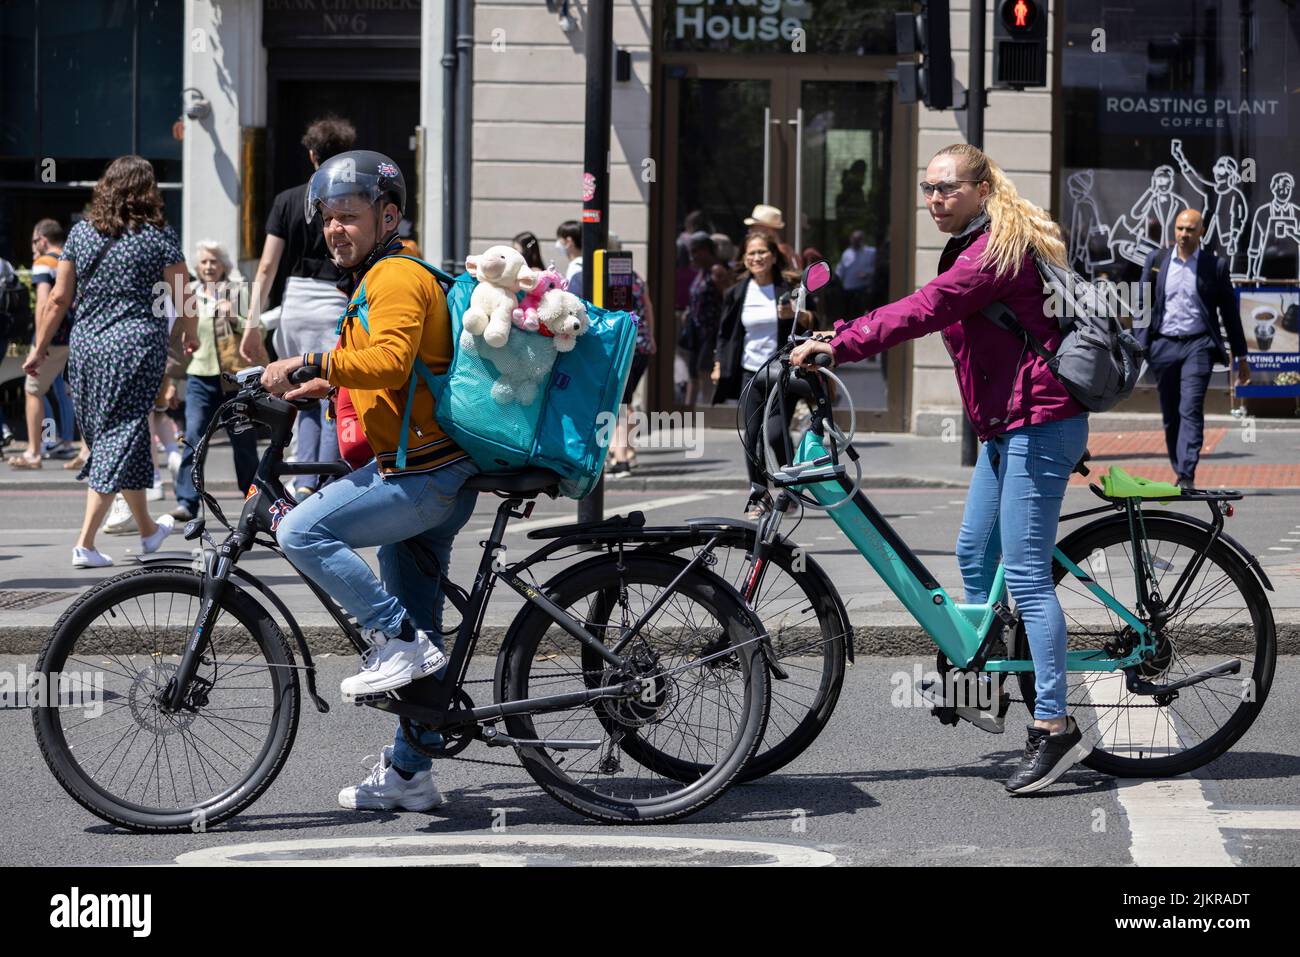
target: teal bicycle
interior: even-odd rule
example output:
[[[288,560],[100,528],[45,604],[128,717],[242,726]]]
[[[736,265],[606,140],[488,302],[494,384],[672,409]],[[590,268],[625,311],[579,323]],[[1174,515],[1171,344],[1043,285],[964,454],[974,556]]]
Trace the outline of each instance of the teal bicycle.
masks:
[[[1067,622],[1068,708],[1094,748],[1084,764],[1115,776],[1160,777],[1188,772],[1223,754],[1247,731],[1268,696],[1276,664],[1276,629],[1266,592],[1273,588],[1256,557],[1224,531],[1241,492],[1186,490],[1112,470],[1091,488],[1104,504],[1061,516],[1062,523],[1097,517],[1064,537],[1054,551],[1053,576]],[[853,627],[829,577],[780,532],[789,504],[824,510],[935,643],[940,683],[921,689],[942,724],[968,721],[987,731],[1001,732],[1009,705],[1018,699],[1033,713],[1036,678],[1023,625],[998,568],[987,604],[957,603],[860,489],[861,464],[852,443],[852,410],[847,434],[834,423],[826,381],[839,382],[825,366],[805,373],[788,364],[794,342],[771,360],[780,364],[780,384],[769,392],[769,407],[803,397],[812,411],[811,423],[788,467],[779,467],[765,447],[764,470],[777,495],[759,524],[704,518],[682,528],[637,528],[630,533],[651,548],[710,554],[716,572],[731,581],[763,623],[784,674],[772,682],[773,706],[763,742],[740,778],[752,779],[782,767],[810,746],[831,717],[853,649]],[[1153,505],[1166,502],[1205,505],[1210,521]],[[812,264],[800,292],[817,286],[819,264]]]

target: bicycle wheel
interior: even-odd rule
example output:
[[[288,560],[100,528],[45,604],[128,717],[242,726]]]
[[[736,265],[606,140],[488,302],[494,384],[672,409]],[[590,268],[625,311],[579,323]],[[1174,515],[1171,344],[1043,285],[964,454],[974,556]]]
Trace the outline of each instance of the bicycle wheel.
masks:
[[[614,823],[664,822],[693,813],[717,798],[738,775],[760,742],[768,710],[769,680],[746,609],[725,582],[698,569],[687,574],[622,652],[631,668],[620,674],[534,606],[527,607],[512,627],[499,662],[498,701],[515,701],[614,685],[634,677],[654,679],[654,686],[639,697],[601,699],[560,711],[505,718],[508,734],[519,738],[600,740],[597,749],[562,751],[537,745],[516,748],[522,763],[534,780],[561,803],[591,818]],[[564,571],[545,586],[546,595],[594,635],[612,646],[623,628],[635,623],[679,576],[687,563],[674,556],[629,553],[621,557],[601,556]],[[673,762],[688,763],[700,772],[684,782],[664,765]]]
[[[1070,672],[1066,705],[1095,749],[1083,763],[1095,770],[1122,777],[1160,777],[1181,774],[1205,764],[1225,752],[1247,731],[1266,699],[1274,673],[1276,646],[1274,619],[1262,586],[1237,553],[1220,539],[1206,551],[1209,533],[1180,521],[1156,516],[1143,518],[1159,593],[1168,600],[1198,554],[1205,551],[1204,564],[1188,576],[1187,586],[1164,627],[1157,630],[1157,654],[1139,668],[1142,679],[1166,684],[1233,657],[1241,661],[1240,674],[1211,678],[1178,691],[1166,702],[1128,692],[1123,672]],[[1098,521],[1063,548],[1067,557],[1146,623],[1146,616],[1137,610],[1134,555],[1126,521]],[[1068,627],[1068,645],[1071,649],[1123,647],[1135,637],[1123,622],[1060,564],[1054,561],[1054,577]],[[1036,700],[1033,672],[1019,675],[1020,688],[1031,714]],[[1018,659],[1031,657],[1022,627],[1016,640]]]
[[[769,560],[755,594],[745,595],[752,565],[750,557],[756,530],[739,526],[726,531],[714,552],[719,561],[710,568],[744,596],[768,633],[773,649],[789,678],[772,680],[772,700],[766,732],[757,752],[737,779],[743,783],[769,774],[793,761],[814,742],[829,720],[839,698],[845,674],[848,642],[852,640],[852,628],[830,580],[819,564],[785,540],[778,543],[769,551]],[[693,556],[702,546],[694,543],[651,547],[689,552]]]
[[[171,567],[139,569],[111,578],[87,592],[62,615],[36,666],[51,693],[32,714],[40,750],[57,780],[74,800],[105,821],[134,831],[160,833],[203,830],[240,812],[260,796],[284,765],[295,737],[300,690],[291,654],[282,632],[261,606],[245,593],[229,588],[216,610],[212,641],[201,662],[188,706],[177,712],[162,712],[156,698],[179,667],[180,655],[193,632],[200,605],[202,576],[186,569]],[[82,691],[94,691],[89,707]]]

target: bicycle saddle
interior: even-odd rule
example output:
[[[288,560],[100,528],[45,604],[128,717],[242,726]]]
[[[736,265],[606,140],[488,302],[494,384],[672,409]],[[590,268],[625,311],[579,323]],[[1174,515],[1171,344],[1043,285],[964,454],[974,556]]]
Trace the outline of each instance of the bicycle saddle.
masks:
[[[558,493],[558,483],[562,480],[559,475],[550,470],[530,468],[526,469],[481,473],[466,480],[463,487],[470,490],[491,492],[503,495],[517,495],[531,497],[540,492],[545,492],[554,498]]]

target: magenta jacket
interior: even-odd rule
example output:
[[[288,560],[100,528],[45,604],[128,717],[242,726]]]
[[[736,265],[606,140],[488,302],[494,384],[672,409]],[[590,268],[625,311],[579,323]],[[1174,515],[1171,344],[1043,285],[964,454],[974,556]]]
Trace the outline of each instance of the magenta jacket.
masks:
[[[992,266],[982,267],[977,263],[990,235],[978,222],[966,232],[949,240],[941,257],[938,276],[910,296],[851,321],[837,322],[832,343],[836,364],[861,360],[908,340],[940,330],[952,359],[966,411],[981,441],[1023,426],[1070,418],[1086,411],[1066,390],[1042,361],[1016,336],[995,326],[980,310],[1001,299],[1013,310],[1023,326],[1053,352],[1063,339],[1056,318],[1046,314],[1042,282],[1028,253],[1016,273],[996,279]]]

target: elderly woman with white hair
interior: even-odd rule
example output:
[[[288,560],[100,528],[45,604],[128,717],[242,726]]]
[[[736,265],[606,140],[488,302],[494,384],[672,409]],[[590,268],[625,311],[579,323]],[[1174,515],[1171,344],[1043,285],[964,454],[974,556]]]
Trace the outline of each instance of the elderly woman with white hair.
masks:
[[[177,520],[188,521],[198,513],[198,494],[193,481],[194,450],[226,396],[221,377],[221,365],[218,341],[229,336],[239,336],[242,330],[242,318],[239,313],[239,298],[232,292],[241,279],[227,250],[218,242],[204,240],[196,244],[196,281],[192,286],[198,317],[199,347],[193,354],[188,367],[185,401],[185,447],[175,485],[177,506],[171,515]],[[245,489],[252,483],[258,462],[255,435],[252,429],[236,434],[227,427],[233,453],[238,488]]]

